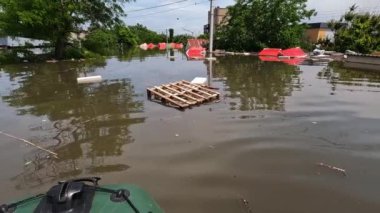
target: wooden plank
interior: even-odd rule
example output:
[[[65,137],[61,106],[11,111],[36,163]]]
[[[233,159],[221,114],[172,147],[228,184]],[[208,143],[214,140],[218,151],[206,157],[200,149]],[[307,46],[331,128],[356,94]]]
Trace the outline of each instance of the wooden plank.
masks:
[[[152,99],[152,96],[156,100],[160,101],[165,104],[179,108],[183,109],[187,107],[215,99],[220,98],[220,93],[214,91],[203,86],[194,84],[184,80],[182,81],[178,81],[173,83],[165,84],[151,88],[147,88],[147,93],[148,99]]]
[[[177,81],[176,86],[183,88],[186,88],[191,90],[193,92],[198,92],[198,94],[201,93],[204,95],[205,95],[207,96],[202,96],[208,99],[210,95],[209,93],[198,90],[196,87],[192,87],[191,85],[183,84],[182,82],[178,82]]]
[[[156,86],[156,89],[163,93],[170,98],[176,99],[187,104],[192,105],[196,104],[196,102],[190,101],[183,98],[179,96],[181,94],[175,93],[174,94],[169,92],[162,88],[157,88]],[[183,96],[182,94],[181,96]]]
[[[170,86],[162,85],[162,88],[164,88],[171,91],[176,93],[187,98],[192,100],[196,102],[199,102],[199,100],[195,99],[196,98],[190,96],[186,94],[186,91],[179,91],[169,87]]]
[[[208,99],[210,99],[213,95],[206,92],[198,89],[197,87],[193,87],[192,85],[183,84],[179,83],[178,85],[184,87],[186,87],[190,89],[194,92],[195,91],[199,93],[201,93],[207,96],[205,97]]]
[[[200,102],[202,102],[208,99],[204,97],[196,93],[195,93],[188,89],[181,87],[178,86],[173,84],[168,84],[168,86],[172,88],[173,87],[178,90],[178,89],[181,90],[182,90],[192,95],[197,97],[199,99],[196,99]]]
[[[184,91],[180,91],[172,88],[168,86],[162,86],[164,87],[168,90],[178,93],[182,96],[187,98],[188,99],[189,99],[196,102],[200,102],[199,100],[193,97],[186,93],[188,92]]]
[[[166,97],[162,94],[157,92],[153,89],[146,89],[148,90],[155,95],[156,95],[175,105],[181,108],[185,108],[189,106],[189,105],[186,104],[186,105],[173,100],[167,97]]]
[[[219,95],[221,94],[205,87],[200,85],[192,84],[189,82],[184,80],[180,81],[188,85],[191,85],[206,91],[210,93]]]
[[[177,96],[177,95],[172,94],[159,87],[153,87],[157,90],[158,90],[163,93],[167,94],[169,97],[174,98],[178,100],[188,104],[191,105],[196,104],[196,102],[190,102],[182,98]]]
[[[187,85],[190,85],[196,87],[200,90],[208,92],[208,93],[213,94],[219,95],[221,94],[204,86],[190,83],[190,82],[183,80],[181,82]]]

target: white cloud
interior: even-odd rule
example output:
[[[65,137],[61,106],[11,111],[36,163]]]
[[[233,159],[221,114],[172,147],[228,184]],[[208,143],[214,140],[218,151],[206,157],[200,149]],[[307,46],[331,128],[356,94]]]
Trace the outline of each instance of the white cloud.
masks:
[[[380,0],[308,0],[308,8],[314,9],[318,12],[317,16],[311,19],[312,22],[322,22],[327,21],[333,19],[338,19],[355,3],[358,7],[358,12],[368,12],[380,14]]]

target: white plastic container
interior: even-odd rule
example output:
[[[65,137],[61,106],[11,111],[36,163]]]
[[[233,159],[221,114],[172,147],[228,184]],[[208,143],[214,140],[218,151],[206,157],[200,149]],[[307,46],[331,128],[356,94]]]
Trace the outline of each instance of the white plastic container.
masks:
[[[207,82],[207,78],[201,77],[195,77],[191,82],[192,84],[196,84],[205,85]]]
[[[77,78],[78,85],[79,84],[92,83],[97,83],[102,81],[102,77],[99,75],[97,76],[81,77]]]

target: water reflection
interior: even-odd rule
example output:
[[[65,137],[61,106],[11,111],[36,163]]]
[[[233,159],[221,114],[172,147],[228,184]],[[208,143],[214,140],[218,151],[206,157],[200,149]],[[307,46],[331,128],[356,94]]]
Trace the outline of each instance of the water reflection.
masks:
[[[216,78],[223,79],[227,89],[225,96],[230,99],[230,110],[238,110],[245,111],[256,110],[272,110],[283,111],[285,106],[284,104],[286,96],[290,96],[293,90],[299,88],[300,83],[299,68],[294,66],[290,66],[279,63],[273,63],[261,62],[256,58],[243,56],[239,57],[226,57],[222,58],[215,63],[213,71]]]
[[[129,126],[134,124],[143,123],[146,118],[137,115],[143,111],[143,102],[136,95],[130,79],[106,80],[99,84],[79,85],[75,81],[79,73],[93,72],[100,64],[77,64],[59,63],[57,64],[39,64],[28,67],[23,71],[19,71],[14,67],[5,67],[4,71],[9,74],[10,81],[18,81],[18,88],[11,90],[9,94],[2,97],[3,102],[17,109],[18,115],[25,115],[46,116],[48,121],[36,119],[36,125],[30,127],[31,131],[39,132],[40,137],[33,140],[59,154],[59,159],[52,158],[41,152],[35,151],[24,156],[26,165],[22,173],[13,178],[17,183],[18,188],[25,186],[35,186],[48,181],[76,176],[88,173],[97,173],[126,170],[130,166],[123,164],[113,164],[108,162],[108,158],[119,156],[123,154],[123,146],[134,141],[130,135]]]
[[[345,68],[338,63],[332,63],[329,65],[322,69],[317,75],[318,79],[324,79],[328,81],[331,85],[331,91],[332,89],[331,95],[335,95],[335,91],[337,90],[338,86],[341,86],[343,90],[354,91],[362,91],[364,90],[370,92],[380,92],[379,87],[380,89],[380,73],[375,71],[360,71],[352,69]]]
[[[160,50],[156,49],[150,50],[143,50],[139,48],[135,48],[129,50],[122,55],[119,55],[118,58],[121,61],[130,61],[136,59],[137,59],[142,62],[146,60],[146,58],[153,57],[161,56],[165,56],[167,54],[165,50]]]

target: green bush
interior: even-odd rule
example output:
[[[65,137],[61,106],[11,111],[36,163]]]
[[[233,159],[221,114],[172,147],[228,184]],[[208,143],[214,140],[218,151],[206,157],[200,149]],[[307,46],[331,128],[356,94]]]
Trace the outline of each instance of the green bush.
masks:
[[[99,54],[86,50],[84,50],[84,55],[83,53],[84,58],[91,59],[96,59],[101,58],[103,57]]]
[[[67,48],[65,52],[65,56],[64,57],[68,59],[79,59],[84,57],[84,55],[81,49],[73,47],[68,47],[70,48]]]
[[[336,21],[334,20],[329,23],[329,26],[335,30],[334,39],[334,49],[337,51],[343,52],[346,50],[351,50],[362,53],[370,53],[377,50],[380,50],[380,15],[376,14],[364,13],[356,12],[357,6],[353,5],[340,19]]]
[[[95,29],[87,35],[86,39],[83,43],[83,46],[88,50],[92,52],[104,55],[107,55],[109,49],[116,48],[117,40],[116,34],[110,30],[104,29]]]

